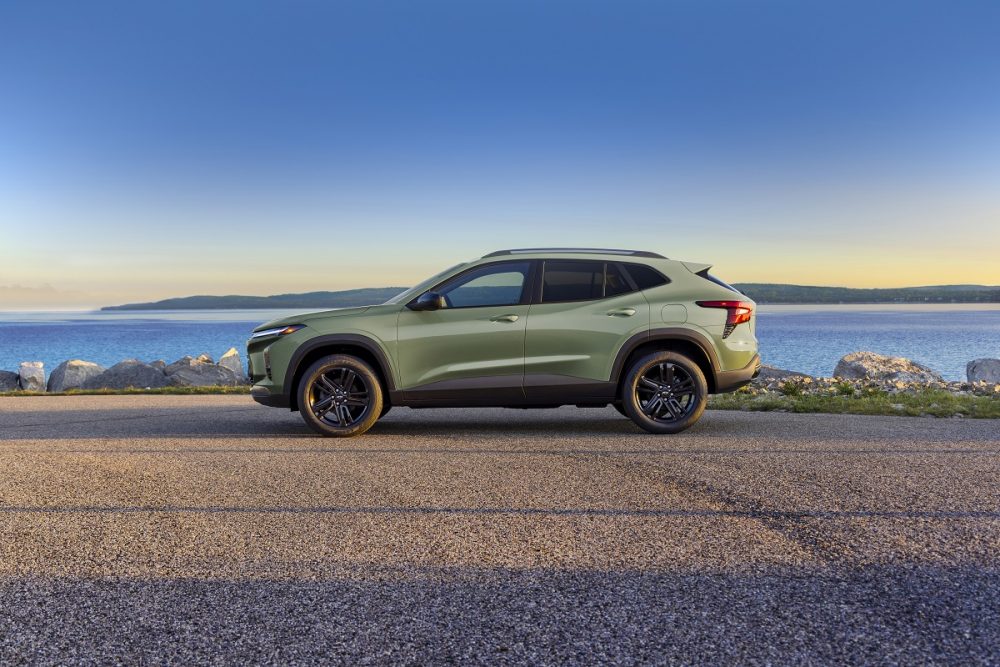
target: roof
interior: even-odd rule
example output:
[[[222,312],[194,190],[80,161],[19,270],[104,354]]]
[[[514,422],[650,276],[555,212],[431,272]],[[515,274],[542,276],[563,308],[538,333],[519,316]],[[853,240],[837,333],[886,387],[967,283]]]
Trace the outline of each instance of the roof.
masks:
[[[648,251],[616,249],[588,248],[523,248],[521,249],[511,249],[494,251],[483,256],[485,257],[493,257],[506,255],[529,254],[582,254],[615,255],[651,258],[662,259],[667,259],[662,255]]]

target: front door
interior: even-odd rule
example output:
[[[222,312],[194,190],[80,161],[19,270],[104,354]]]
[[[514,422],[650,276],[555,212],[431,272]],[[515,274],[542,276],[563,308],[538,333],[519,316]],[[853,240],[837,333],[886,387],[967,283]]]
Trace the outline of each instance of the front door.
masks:
[[[402,390],[407,401],[418,401],[423,399],[452,400],[456,403],[501,403],[523,399],[524,337],[528,311],[528,287],[532,261],[505,261],[477,266],[430,290],[444,297],[446,308],[430,311],[413,311],[406,307],[399,314],[397,345]]]

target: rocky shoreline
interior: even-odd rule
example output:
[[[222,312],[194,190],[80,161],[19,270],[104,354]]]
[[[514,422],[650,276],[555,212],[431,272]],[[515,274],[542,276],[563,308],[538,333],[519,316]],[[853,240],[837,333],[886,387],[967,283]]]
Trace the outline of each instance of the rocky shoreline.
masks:
[[[957,395],[1000,396],[1000,359],[977,359],[967,363],[967,381],[946,381],[938,373],[909,359],[885,356],[869,352],[857,352],[846,355],[838,362],[831,377],[816,377],[794,371],[763,366],[760,375],[741,391],[756,395],[862,395],[875,389],[890,393],[912,393],[929,389],[943,390]],[[160,360],[147,363],[133,359],[125,360],[109,368],[84,360],[68,360],[56,367],[48,377],[41,362],[21,362],[18,372],[0,371],[0,391],[18,391],[58,393],[72,390],[127,389],[154,389],[170,387],[208,387],[249,385],[241,357],[236,348],[231,348],[216,362],[208,355],[186,356],[170,364]]]
[[[240,354],[235,348],[231,348],[216,362],[206,353],[196,357],[186,356],[170,364],[160,360],[147,363],[134,359],[128,359],[107,368],[92,362],[76,359],[66,361],[57,366],[47,378],[42,362],[22,362],[17,372],[0,371],[0,391],[18,391],[59,393],[72,390],[125,389],[156,389],[170,387],[209,387],[249,385],[249,380],[246,376]]]
[[[932,370],[906,358],[885,356],[870,352],[856,352],[844,356],[837,364],[831,377],[816,377],[793,371],[766,366],[762,367],[760,375],[744,390],[752,395],[818,395],[861,396],[876,389],[890,394],[913,393],[930,389],[942,390],[957,395],[1000,396],[1000,359],[979,359],[967,362],[967,381],[948,381]]]

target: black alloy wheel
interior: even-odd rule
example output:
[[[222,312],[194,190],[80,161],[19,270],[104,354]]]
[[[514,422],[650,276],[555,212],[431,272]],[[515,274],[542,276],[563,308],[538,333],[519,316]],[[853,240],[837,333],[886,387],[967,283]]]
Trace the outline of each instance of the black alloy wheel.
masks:
[[[673,352],[656,352],[636,361],[626,376],[622,389],[622,409],[637,425],[652,433],[676,433],[690,427],[700,418],[707,402],[707,382],[699,366],[686,356]]]
[[[658,422],[673,423],[684,419],[696,406],[694,380],[682,367],[670,362],[664,361],[653,366],[640,377],[636,389],[642,412]]]
[[[302,377],[298,390],[299,408],[306,423],[323,436],[346,437],[360,434],[368,430],[383,413],[384,400],[380,382],[373,369],[361,359],[348,355],[339,354],[325,357],[312,364]]]

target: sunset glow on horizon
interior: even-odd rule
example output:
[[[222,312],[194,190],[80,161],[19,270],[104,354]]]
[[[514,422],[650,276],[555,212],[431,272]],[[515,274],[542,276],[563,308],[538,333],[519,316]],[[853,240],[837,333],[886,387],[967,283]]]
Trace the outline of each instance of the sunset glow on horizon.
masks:
[[[0,9],[6,36],[0,50],[0,252],[0,309],[100,306],[199,294],[271,294],[412,284],[446,267],[500,248],[546,246],[632,247],[710,264],[727,281],[865,287],[1000,283],[1000,47],[995,37],[1000,8],[996,3],[839,3],[827,5],[720,3],[356,3],[328,4],[16,4]]]

